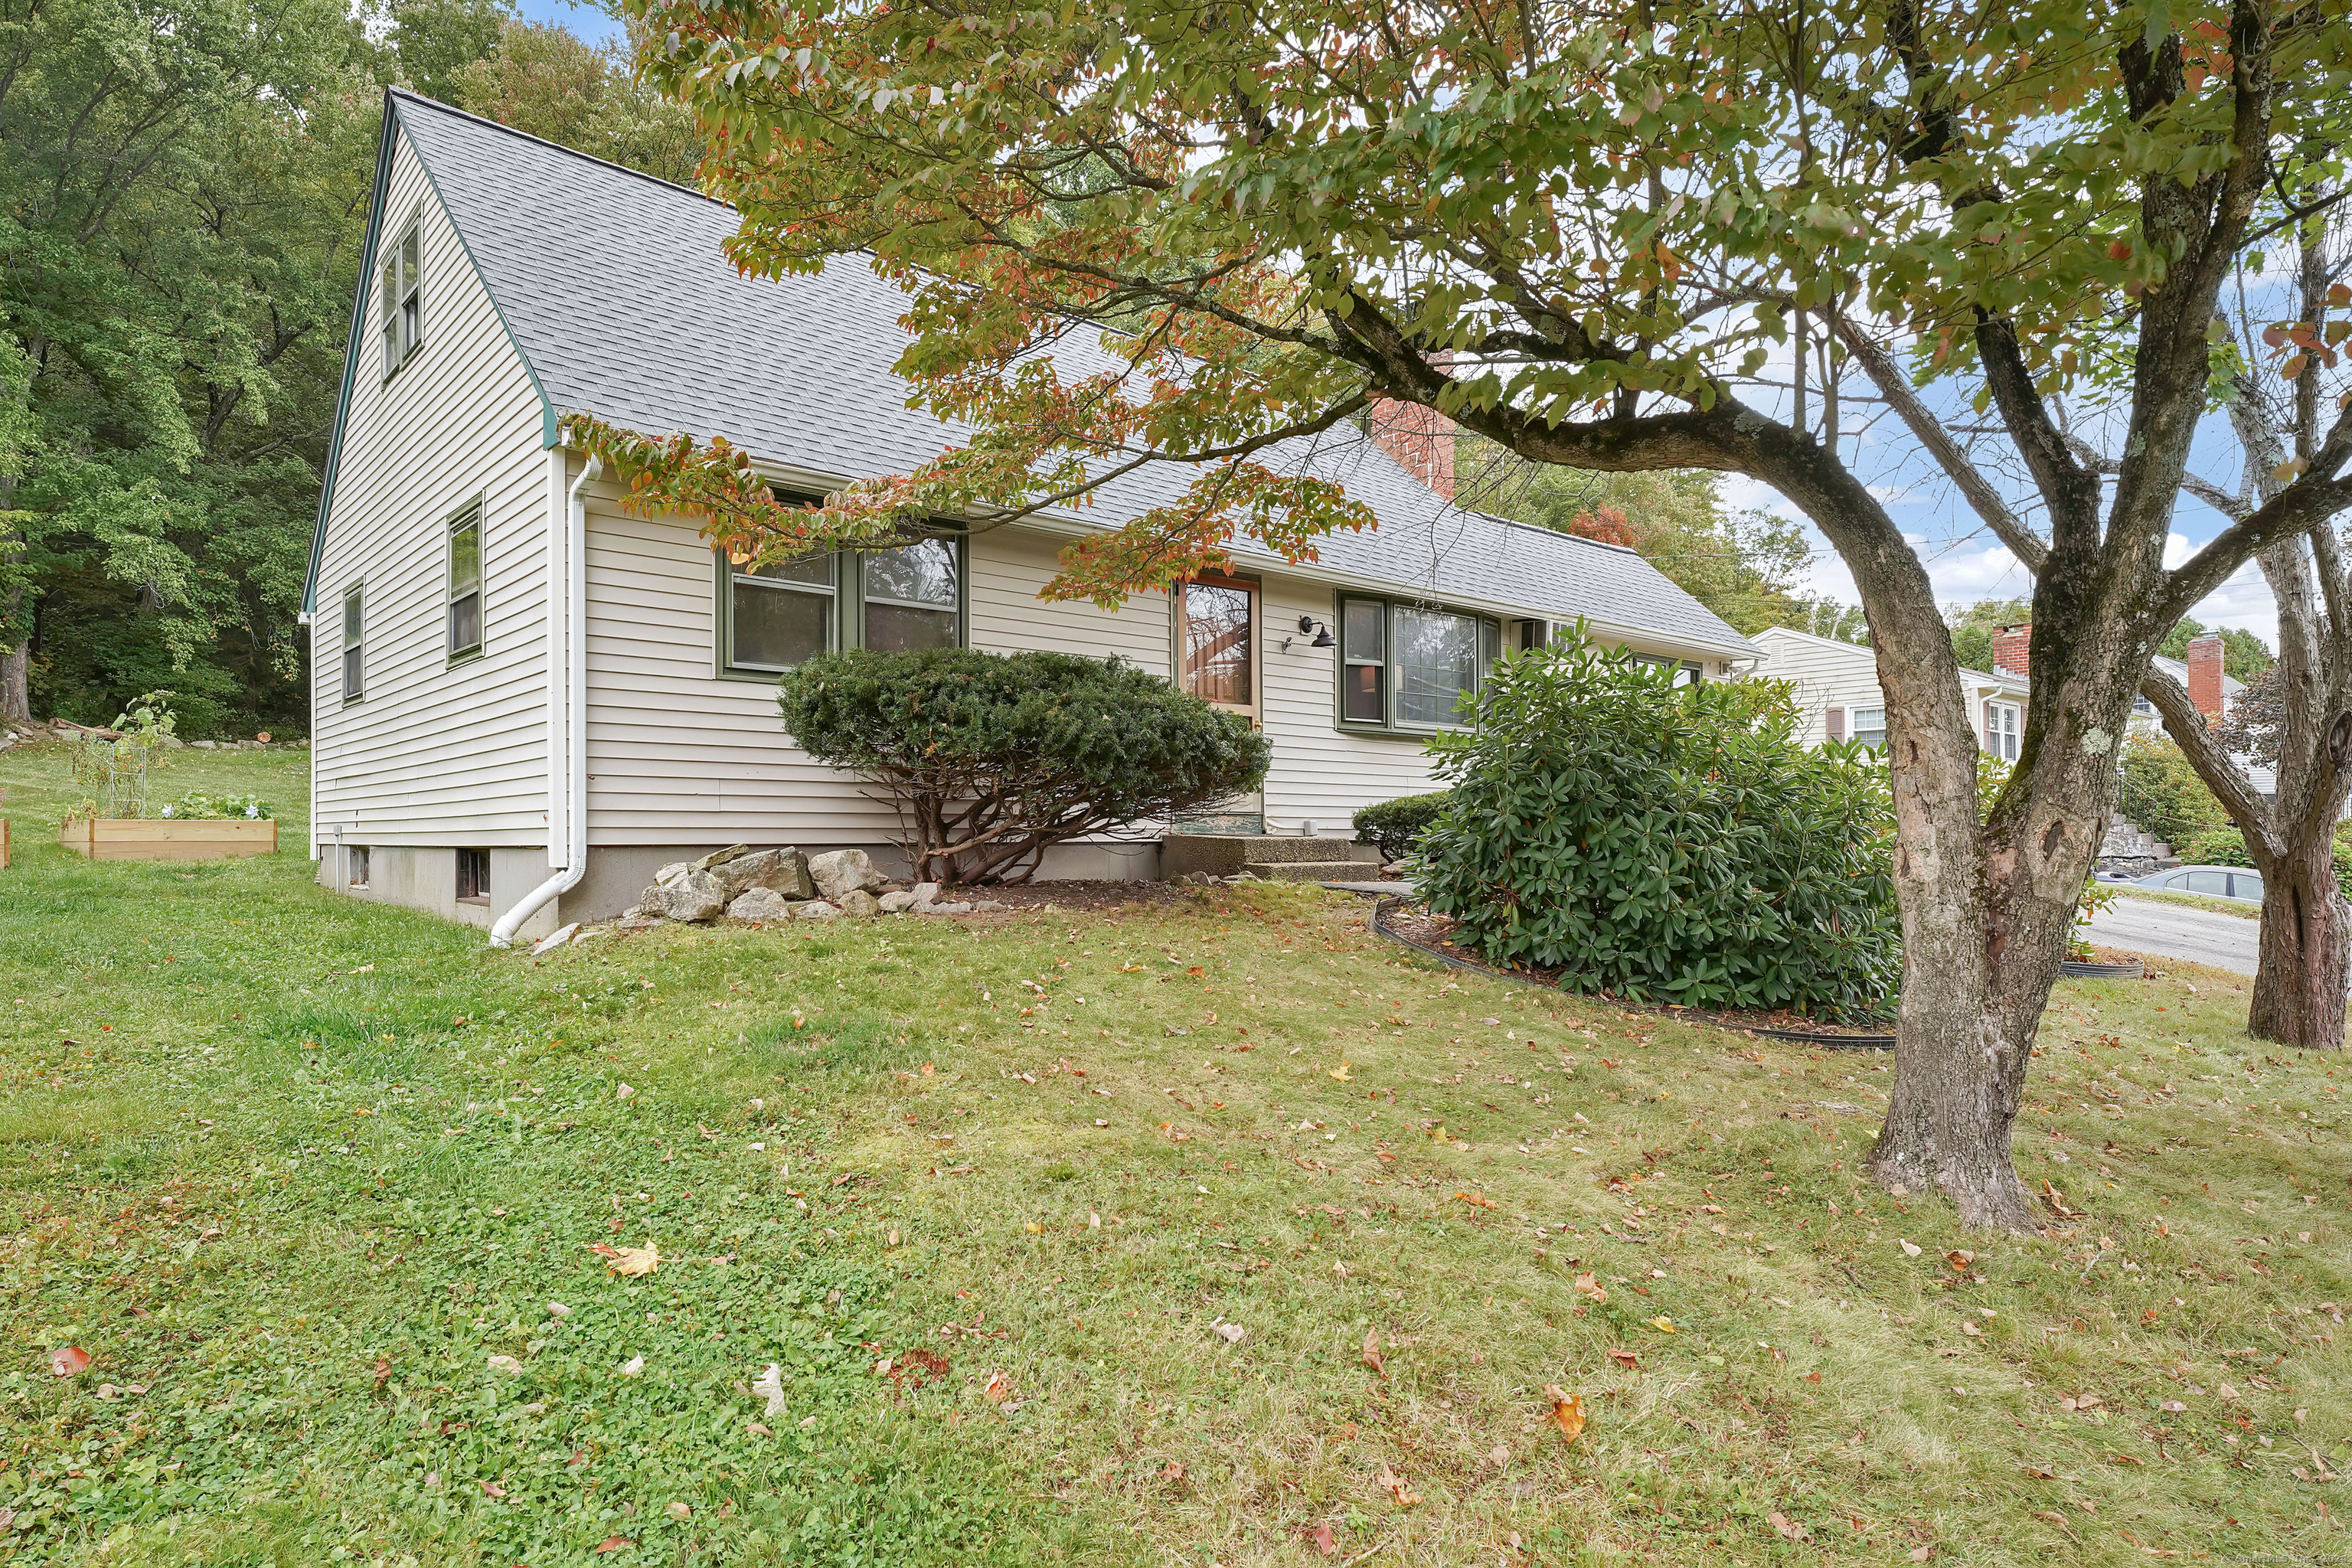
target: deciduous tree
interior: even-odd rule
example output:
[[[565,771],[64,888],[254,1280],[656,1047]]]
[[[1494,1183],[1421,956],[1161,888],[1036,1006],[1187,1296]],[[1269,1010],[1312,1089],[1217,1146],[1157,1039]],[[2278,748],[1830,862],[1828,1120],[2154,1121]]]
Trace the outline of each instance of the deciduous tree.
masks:
[[[2345,118],[2352,28],[2335,7],[2232,4],[1767,0],[1749,5],[1450,0],[1370,7],[1308,0],[1031,9],[980,0],[877,6],[840,0],[642,0],[655,79],[695,106],[713,149],[708,185],[742,212],[732,258],[770,276],[866,252],[910,291],[903,373],[969,439],[913,473],[852,486],[814,515],[772,505],[738,453],[691,437],[586,427],[644,501],[707,511],[718,537],[755,552],[887,534],[939,513],[1004,518],[1066,504],[1139,469],[1193,469],[1178,495],[1069,546],[1053,592],[1106,599],[1220,561],[1237,533],[1294,561],[1370,514],[1301,448],[1382,404],[1423,405],[1528,460],[1609,471],[1712,468],[1772,485],[1840,550],[1868,611],[1890,721],[1906,965],[1897,1066],[1872,1167],[1893,1188],[1943,1191],[1966,1222],[2024,1229],[2035,1217],[2009,1152],[2032,1046],[2115,787],[2116,742],[2156,643],[2257,548],[2315,528],[2352,501],[2352,424],[2325,424],[2302,466],[2175,570],[2161,561],[2176,494],[2206,403],[2210,326],[2221,287],[2316,195]],[[2015,499],[1971,473],[1962,491],[2035,571],[2032,690],[2019,765],[1987,816],[1976,806],[1977,737],[1925,563],[1860,472],[1839,402],[1858,362],[1891,401],[1945,382],[1983,404],[2027,480]],[[2132,353],[2114,398],[2120,468],[2103,475],[2076,456],[2050,401],[2083,372],[2082,344],[2125,335]]]

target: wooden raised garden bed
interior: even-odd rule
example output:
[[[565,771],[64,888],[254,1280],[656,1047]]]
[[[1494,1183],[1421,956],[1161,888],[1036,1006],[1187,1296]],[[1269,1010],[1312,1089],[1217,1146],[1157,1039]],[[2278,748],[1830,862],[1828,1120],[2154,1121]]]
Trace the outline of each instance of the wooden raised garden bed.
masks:
[[[94,859],[197,860],[276,853],[278,823],[273,819],[137,819],[86,818],[62,824],[58,839],[65,847]]]

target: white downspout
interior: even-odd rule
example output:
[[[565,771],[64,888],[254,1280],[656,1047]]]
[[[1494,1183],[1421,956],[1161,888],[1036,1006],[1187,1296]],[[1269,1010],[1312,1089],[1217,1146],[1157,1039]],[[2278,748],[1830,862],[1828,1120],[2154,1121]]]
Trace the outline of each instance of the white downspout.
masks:
[[[585,731],[585,488],[602,474],[601,459],[592,455],[565,495],[562,523],[565,579],[562,600],[549,605],[549,636],[554,639],[560,613],[564,653],[561,662],[551,657],[549,697],[551,731],[557,712],[563,713],[563,757],[560,765],[565,786],[566,856],[560,869],[500,917],[491,928],[489,942],[495,947],[509,947],[517,930],[543,906],[580,883],[587,866],[586,736]],[[550,743],[551,784],[560,769],[555,746]]]

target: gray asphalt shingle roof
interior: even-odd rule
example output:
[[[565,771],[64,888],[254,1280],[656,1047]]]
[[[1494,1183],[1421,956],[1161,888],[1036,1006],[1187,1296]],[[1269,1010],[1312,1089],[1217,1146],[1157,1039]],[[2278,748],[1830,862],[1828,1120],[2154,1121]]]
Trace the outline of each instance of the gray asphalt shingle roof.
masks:
[[[957,429],[906,405],[908,386],[890,368],[906,342],[903,293],[854,259],[837,260],[816,276],[760,280],[740,275],[720,248],[738,226],[733,209],[690,192],[396,90],[393,110],[555,414],[586,413],[647,434],[722,435],[761,459],[835,481],[902,474],[959,441]],[[1633,552],[1457,509],[1440,500],[1377,447],[1361,440],[1315,449],[1301,442],[1272,460],[1335,477],[1379,517],[1378,529],[1320,542],[1320,572],[1436,597],[1591,622],[1599,629],[1741,658],[1756,651],[1738,633]],[[1124,483],[1066,520],[1109,527],[1174,492],[1189,477],[1173,464],[1147,480]],[[1099,354],[1091,343],[1056,351],[1078,359]],[[1236,559],[1273,561],[1242,541]]]

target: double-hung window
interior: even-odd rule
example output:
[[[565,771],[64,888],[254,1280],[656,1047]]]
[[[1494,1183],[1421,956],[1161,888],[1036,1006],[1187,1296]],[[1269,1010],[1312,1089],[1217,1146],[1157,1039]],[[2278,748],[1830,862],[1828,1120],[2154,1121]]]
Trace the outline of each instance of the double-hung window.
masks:
[[[341,674],[341,697],[346,703],[362,698],[364,682],[364,648],[363,585],[352,584],[345,590],[342,605]]]
[[[422,315],[420,270],[421,214],[412,217],[400,237],[387,252],[380,270],[380,309],[383,377],[388,380],[415,353],[421,342]]]
[[[768,566],[720,556],[719,647],[721,674],[763,678],[781,673],[813,657],[844,647],[894,651],[959,647],[962,640],[962,553],[959,539],[932,539],[891,551],[819,552]]]
[[[1880,707],[1855,707],[1851,711],[1853,740],[1874,750],[1883,750],[1886,744],[1885,708]]]
[[[1461,723],[1469,720],[1487,666],[1499,655],[1500,626],[1483,617],[1431,605],[1350,596],[1340,602],[1339,720],[1342,725],[1421,731]]]
[[[2014,762],[2018,759],[2021,718],[2021,707],[2016,703],[1989,700],[1985,704],[1984,750],[2004,761]]]
[[[446,522],[446,653],[452,661],[480,653],[483,644],[482,506],[478,499],[451,516]]]

